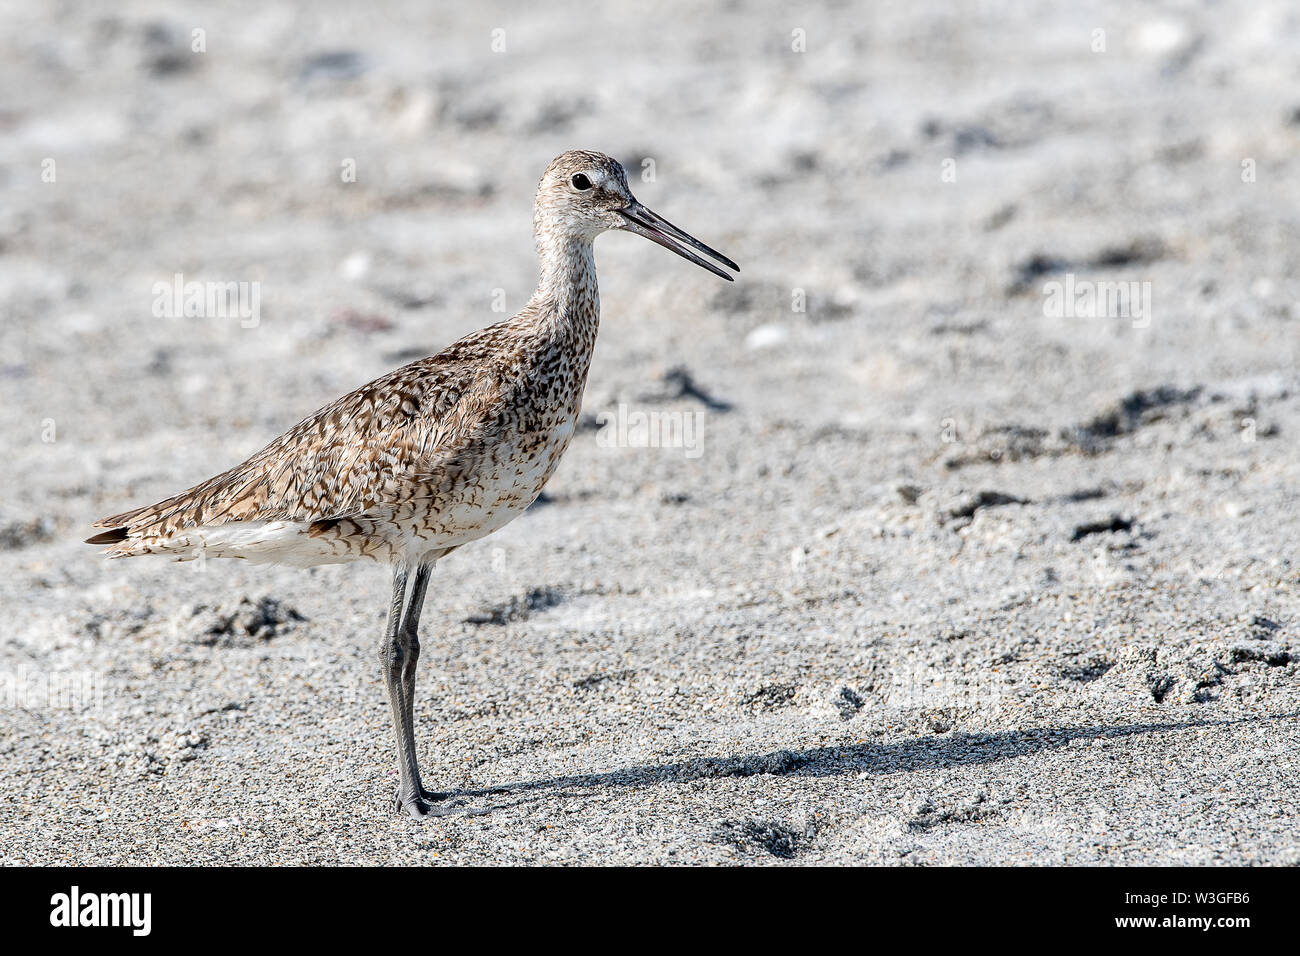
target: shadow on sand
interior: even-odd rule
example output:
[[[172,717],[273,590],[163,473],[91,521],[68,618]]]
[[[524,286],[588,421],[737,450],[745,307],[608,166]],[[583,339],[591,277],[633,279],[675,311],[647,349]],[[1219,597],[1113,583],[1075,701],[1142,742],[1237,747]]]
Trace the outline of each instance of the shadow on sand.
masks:
[[[778,750],[763,754],[729,757],[703,757],[660,765],[642,765],[604,772],[553,777],[476,790],[454,791],[440,808],[444,814],[481,814],[505,806],[468,806],[464,798],[522,795],[537,791],[618,787],[641,787],[714,779],[763,775],[803,777],[828,777],[849,774],[886,774],[947,768],[1009,760],[1064,747],[1077,740],[1112,739],[1193,729],[1293,719],[1300,715],[1294,713],[1215,721],[1198,720],[1106,726],[1073,726],[975,734],[962,733],[918,738],[896,743],[823,747],[800,750]]]

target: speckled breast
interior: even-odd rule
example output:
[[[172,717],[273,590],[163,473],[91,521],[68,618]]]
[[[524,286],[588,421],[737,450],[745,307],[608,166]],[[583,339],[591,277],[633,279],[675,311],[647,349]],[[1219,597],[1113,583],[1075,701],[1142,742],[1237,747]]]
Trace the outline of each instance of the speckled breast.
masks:
[[[499,529],[528,509],[534,502],[555,470],[575,431],[577,413],[576,408],[571,413],[559,416],[552,426],[542,430],[511,430],[484,452],[473,468],[450,487],[430,488],[429,495],[409,501],[394,518],[394,524],[404,530],[408,539],[405,550],[413,556],[421,552],[459,547]]]

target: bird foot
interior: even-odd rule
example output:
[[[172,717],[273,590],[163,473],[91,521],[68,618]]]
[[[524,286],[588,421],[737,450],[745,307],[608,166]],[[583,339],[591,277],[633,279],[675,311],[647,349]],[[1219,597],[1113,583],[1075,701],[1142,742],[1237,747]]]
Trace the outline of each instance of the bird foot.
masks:
[[[433,810],[432,806],[420,797],[414,797],[404,800],[399,797],[395,802],[395,808],[398,814],[408,816],[419,820],[432,814]]]
[[[398,814],[418,819],[430,816],[437,816],[444,815],[446,811],[441,811],[430,805],[451,797],[449,793],[428,791],[421,787],[415,795],[404,795],[399,791],[394,800],[395,809]]]

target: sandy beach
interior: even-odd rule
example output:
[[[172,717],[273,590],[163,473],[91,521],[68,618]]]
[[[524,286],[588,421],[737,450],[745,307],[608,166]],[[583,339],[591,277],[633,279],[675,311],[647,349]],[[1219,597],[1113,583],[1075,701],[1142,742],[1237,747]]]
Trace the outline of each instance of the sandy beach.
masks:
[[[977,3],[824,4],[793,12],[775,1],[601,9],[573,2],[525,11],[489,1],[455,16],[423,3],[207,4],[0,5],[0,696],[0,864],[1300,864],[1300,446],[1300,226],[1300,12],[1287,3]],[[629,234],[598,239],[602,322],[578,433],[543,498],[515,523],[439,563],[425,609],[415,726],[426,783],[455,793],[434,820],[395,817],[392,727],[376,656],[390,580],[377,564],[299,570],[226,561],[106,560],[82,542],[96,518],[167,497],[241,461],[324,403],[521,308],[537,282],[530,209],[539,174],[567,148],[599,149],[621,160],[638,199],[741,264],[733,286]]]

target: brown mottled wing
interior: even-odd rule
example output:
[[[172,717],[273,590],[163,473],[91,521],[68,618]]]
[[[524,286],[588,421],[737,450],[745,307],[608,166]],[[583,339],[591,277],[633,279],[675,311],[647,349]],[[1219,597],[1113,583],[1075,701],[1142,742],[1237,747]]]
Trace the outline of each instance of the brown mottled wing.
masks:
[[[500,383],[485,379],[482,356],[464,339],[440,354],[400,368],[324,407],[241,464],[160,503],[102,519],[93,526],[114,529],[91,540],[96,543],[112,543],[123,529],[166,536],[189,527],[261,520],[325,521],[384,510],[412,497],[430,492],[419,476],[459,470],[454,464],[479,444],[494,425],[486,411],[500,393]]]

